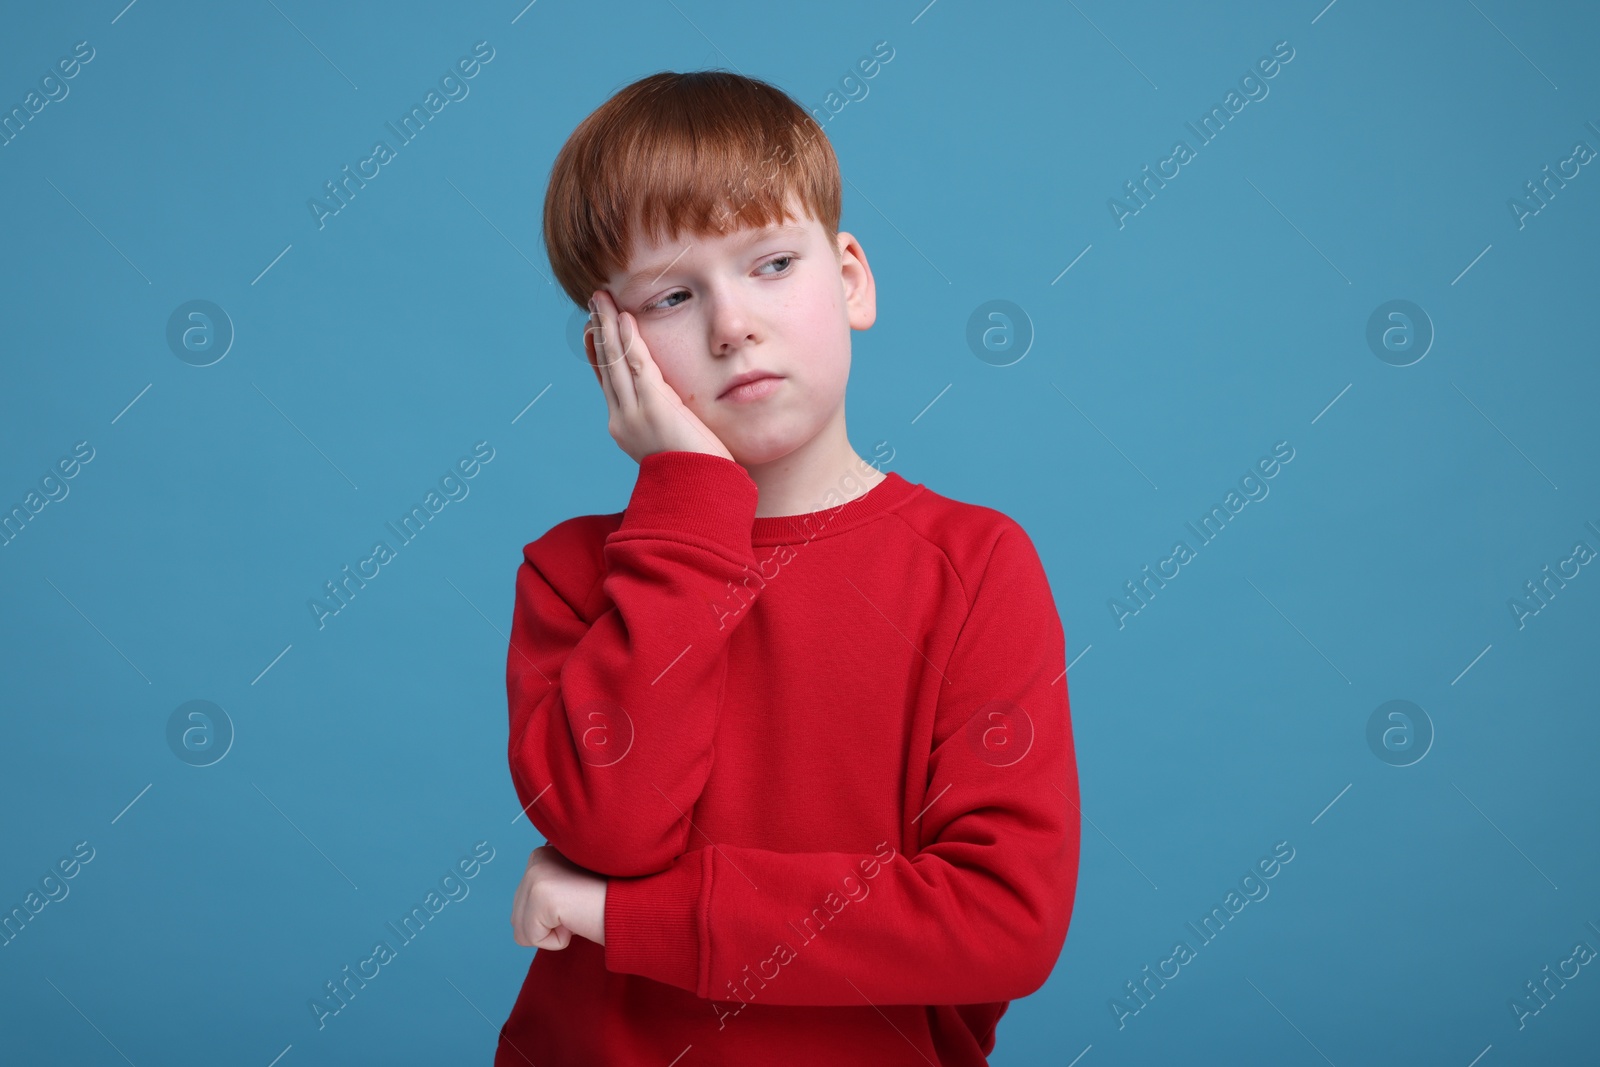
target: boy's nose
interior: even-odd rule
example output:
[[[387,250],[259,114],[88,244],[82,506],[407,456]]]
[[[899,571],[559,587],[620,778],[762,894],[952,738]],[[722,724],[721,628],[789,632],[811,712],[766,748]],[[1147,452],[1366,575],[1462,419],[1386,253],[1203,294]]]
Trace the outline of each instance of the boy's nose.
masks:
[[[718,355],[727,355],[757,340],[754,323],[747,309],[737,299],[721,299],[713,304],[710,317],[711,351]]]

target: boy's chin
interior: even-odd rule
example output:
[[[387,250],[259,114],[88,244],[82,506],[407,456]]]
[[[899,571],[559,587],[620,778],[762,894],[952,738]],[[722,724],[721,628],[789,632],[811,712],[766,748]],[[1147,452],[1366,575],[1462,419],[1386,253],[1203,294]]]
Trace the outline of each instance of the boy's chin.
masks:
[[[752,440],[744,440],[737,437],[731,438],[723,437],[723,442],[736,462],[747,468],[763,466],[779,461],[793,452],[802,442],[796,439],[790,439],[783,437],[769,437]]]
[[[748,468],[765,466],[780,460],[795,450],[792,446],[777,447],[773,446],[755,448],[743,447],[725,442],[734,460],[742,466]]]
[[[710,427],[727,448],[736,462],[748,468],[766,466],[781,461],[812,441],[827,430],[832,417],[821,417],[812,412],[781,411],[773,413],[764,419],[745,421],[737,418],[717,421],[724,425]]]

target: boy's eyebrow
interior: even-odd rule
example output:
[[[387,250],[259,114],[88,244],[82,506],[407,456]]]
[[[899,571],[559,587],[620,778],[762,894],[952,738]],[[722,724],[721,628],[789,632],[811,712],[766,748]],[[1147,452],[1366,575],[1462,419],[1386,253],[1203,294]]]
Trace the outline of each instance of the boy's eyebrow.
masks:
[[[652,284],[670,269],[692,246],[693,242],[689,242],[671,260],[661,263],[648,265],[626,275],[620,292],[628,292],[643,282]],[[806,228],[800,224],[791,223],[784,225],[774,224],[751,232],[741,243],[747,245],[778,237],[787,236],[801,237],[807,233]]]

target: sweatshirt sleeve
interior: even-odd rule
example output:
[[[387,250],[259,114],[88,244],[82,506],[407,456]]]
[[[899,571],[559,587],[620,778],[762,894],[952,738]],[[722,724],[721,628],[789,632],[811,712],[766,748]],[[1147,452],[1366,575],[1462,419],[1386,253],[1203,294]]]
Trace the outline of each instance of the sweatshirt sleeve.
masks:
[[[1027,995],[1044,985],[1065,942],[1075,897],[1080,839],[1078,782],[1066,686],[1063,632],[1041,563],[1024,530],[1012,522],[999,534],[944,673],[928,767],[927,808],[915,818],[916,855],[905,855],[884,842],[873,855],[842,852],[793,853],[718,844],[688,852],[666,870],[648,877],[609,880],[605,913],[605,957],[608,970],[641,975],[714,1000],[745,1000],[787,1005],[958,1004],[1006,1001]]]
[[[730,459],[696,452],[670,451],[645,456],[619,528],[605,537],[601,583],[609,603],[573,604],[557,588],[579,601],[571,574],[596,566],[573,539],[559,537],[560,526],[527,548],[518,571],[507,670],[510,725],[508,750],[512,781],[524,810],[549,843],[574,863],[602,875],[629,876],[661,871],[689,847],[690,815],[709,774],[729,637],[749,612],[730,608],[755,595],[744,582],[755,563],[750,536],[759,491],[743,468]]]

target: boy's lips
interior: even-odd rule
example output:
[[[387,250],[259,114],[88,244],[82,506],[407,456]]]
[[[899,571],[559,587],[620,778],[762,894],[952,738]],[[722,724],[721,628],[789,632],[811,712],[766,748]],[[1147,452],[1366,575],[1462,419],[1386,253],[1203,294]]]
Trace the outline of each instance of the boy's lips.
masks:
[[[722,395],[719,400],[731,403],[742,403],[758,401],[771,395],[780,389],[785,379],[780,376],[765,376],[734,387]]]
[[[719,395],[717,399],[750,399],[769,394],[776,386],[777,381],[781,381],[783,376],[772,372],[761,370],[753,370],[733,377]],[[740,388],[760,381],[768,381],[772,384],[754,389]]]

